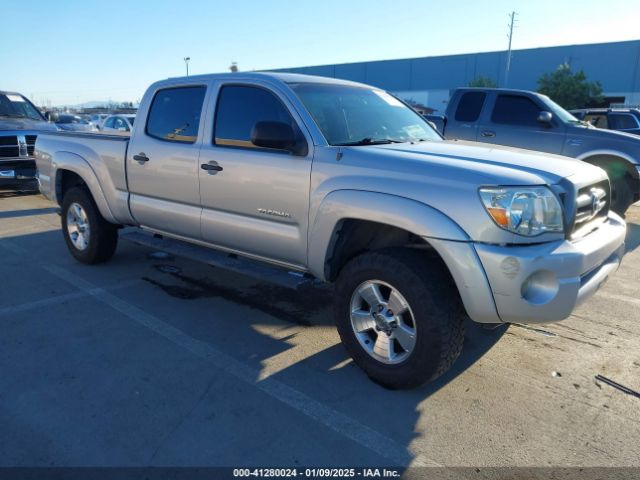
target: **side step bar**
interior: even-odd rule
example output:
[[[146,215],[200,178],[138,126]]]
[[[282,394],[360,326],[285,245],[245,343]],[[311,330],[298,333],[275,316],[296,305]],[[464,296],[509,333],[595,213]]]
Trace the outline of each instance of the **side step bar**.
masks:
[[[139,245],[169,253],[178,257],[182,257],[231,271],[277,285],[295,290],[314,283],[314,278],[306,274],[299,272],[288,271],[262,262],[256,261],[231,254],[203,247],[179,240],[159,236],[139,230],[121,231],[119,238]]]

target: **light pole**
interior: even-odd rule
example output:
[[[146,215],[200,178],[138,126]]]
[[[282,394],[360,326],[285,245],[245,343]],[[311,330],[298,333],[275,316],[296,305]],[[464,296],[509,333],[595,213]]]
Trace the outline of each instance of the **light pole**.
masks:
[[[186,76],[189,76],[189,65],[190,57],[184,57],[184,60],[186,68]]]
[[[504,86],[507,87],[508,85],[512,54],[511,53],[513,30],[516,19],[517,12],[512,11],[510,15],[510,22],[508,26],[509,27],[508,42],[508,47],[506,63],[505,75],[505,79]]]

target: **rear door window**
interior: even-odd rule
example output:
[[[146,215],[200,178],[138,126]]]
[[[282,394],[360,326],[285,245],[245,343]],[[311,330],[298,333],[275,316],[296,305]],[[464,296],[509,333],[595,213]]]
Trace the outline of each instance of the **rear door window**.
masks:
[[[486,96],[485,92],[467,92],[462,95],[455,113],[455,120],[463,122],[473,122],[477,121],[480,115]]]
[[[206,90],[205,86],[167,88],[158,91],[155,95],[150,108],[145,132],[152,137],[167,141],[193,143],[197,140],[199,126]]]
[[[539,126],[537,119],[541,110],[539,106],[530,99],[524,96],[518,95],[498,95],[492,114],[491,119],[493,123],[532,127]]]

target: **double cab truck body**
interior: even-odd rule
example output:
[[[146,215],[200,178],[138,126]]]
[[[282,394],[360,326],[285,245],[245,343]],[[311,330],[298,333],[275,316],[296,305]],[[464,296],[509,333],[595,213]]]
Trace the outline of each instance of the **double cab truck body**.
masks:
[[[358,83],[292,74],[236,73],[171,79],[154,83],[144,96],[130,138],[97,134],[63,133],[41,135],[35,146],[42,193],[61,205],[62,231],[70,251],[79,261],[94,263],[107,260],[115,251],[119,226],[137,226],[144,230],[314,276],[321,281],[335,282],[335,320],[342,340],[354,360],[376,381],[394,388],[416,386],[445,372],[461,352],[465,317],[488,325],[509,322],[550,322],[566,318],[578,304],[589,298],[618,266],[624,251],[625,223],[610,208],[609,182],[604,170],[567,157],[443,140],[422,117],[386,92]]]
[[[447,106],[443,133],[447,139],[457,139],[509,146],[572,157],[603,168],[610,178],[612,189],[612,209],[623,215],[631,203],[640,200],[640,137],[627,133],[595,128],[591,125],[578,119],[544,95],[529,91],[493,88],[461,88],[455,90]]]

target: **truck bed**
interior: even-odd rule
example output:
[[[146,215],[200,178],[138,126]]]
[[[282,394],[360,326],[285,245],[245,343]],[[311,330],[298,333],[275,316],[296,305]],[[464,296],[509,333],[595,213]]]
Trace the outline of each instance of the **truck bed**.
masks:
[[[134,223],[128,207],[128,197],[126,167],[126,158],[129,141],[129,136],[87,132],[44,132],[38,136],[35,147],[41,193],[57,202],[56,189],[61,183],[60,175],[78,174],[86,182],[103,216],[113,223],[128,224]],[[58,172],[56,164],[52,159],[62,162],[66,165],[65,172]]]

